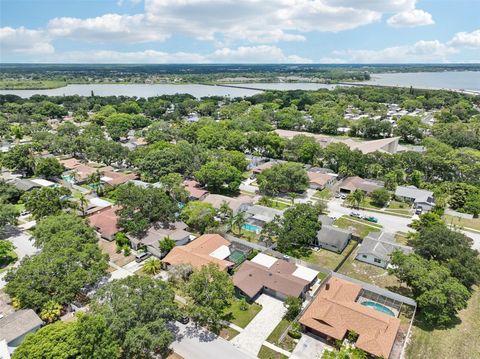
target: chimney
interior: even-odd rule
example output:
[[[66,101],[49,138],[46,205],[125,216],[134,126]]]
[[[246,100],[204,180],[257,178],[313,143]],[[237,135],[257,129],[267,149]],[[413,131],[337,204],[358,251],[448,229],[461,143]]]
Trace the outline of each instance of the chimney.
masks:
[[[330,286],[330,283],[326,283],[325,289],[328,290],[329,290]]]

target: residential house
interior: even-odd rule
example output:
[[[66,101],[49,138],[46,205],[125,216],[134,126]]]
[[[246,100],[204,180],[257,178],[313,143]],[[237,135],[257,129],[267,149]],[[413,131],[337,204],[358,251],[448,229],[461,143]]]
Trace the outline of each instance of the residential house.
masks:
[[[172,240],[174,240],[176,246],[181,246],[187,244],[195,236],[186,230],[188,226],[182,222],[176,222],[166,227],[165,227],[158,223],[150,227],[143,236],[126,235],[130,239],[131,247],[136,250],[146,246],[146,250],[155,256],[161,258],[167,253],[162,253],[160,249],[160,242],[168,237]]]
[[[39,188],[41,187],[39,184],[27,179],[23,179],[17,178],[9,182],[11,184],[17,188],[18,190],[25,191],[30,191],[35,188]]]
[[[54,182],[39,178],[34,178],[36,179],[30,179],[30,181],[37,184],[41,187],[47,187],[51,188],[56,186],[58,185]]]
[[[119,172],[112,170],[108,169],[108,170],[105,169],[101,171],[102,176],[101,179],[102,182],[108,185],[113,186],[124,184],[132,180],[134,180],[138,178],[138,176],[134,173],[127,173]]]
[[[322,222],[322,226],[321,230],[317,232],[317,239],[316,243],[318,247],[339,253],[343,251],[348,244],[352,237],[352,233],[350,231],[346,230],[330,225],[326,223]]]
[[[260,234],[261,229],[268,223],[274,220],[276,216],[282,217],[284,211],[271,208],[259,205],[250,205],[246,211],[247,224],[250,226],[243,227],[247,230],[253,231]]]
[[[42,326],[43,322],[33,310],[29,309],[21,309],[3,317],[0,321],[0,340],[5,340],[8,347],[15,348],[19,346],[27,334],[36,332]]]
[[[322,190],[328,187],[330,187],[334,185],[336,179],[336,175],[328,174],[329,173],[315,172],[309,170],[307,173],[309,180],[309,186],[311,189]]]
[[[415,208],[420,208],[425,211],[429,211],[435,206],[434,195],[432,191],[424,190],[411,185],[412,186],[397,186],[395,193],[395,197],[399,200],[409,202],[414,204]]]
[[[118,206],[111,206],[107,207],[101,208],[94,212],[88,217],[88,221],[91,227],[95,228],[102,238],[106,239],[110,241],[114,240],[116,234],[121,230],[118,224],[118,216],[116,212],[120,207]]]
[[[221,195],[217,194],[208,194],[202,201],[212,204],[215,209],[220,209],[223,203],[226,203],[233,212],[233,214],[237,214],[239,212],[243,212],[247,210],[249,206],[253,204],[254,199],[250,196],[242,195],[234,198]]]
[[[303,314],[299,321],[307,332],[326,339],[331,342],[342,341],[351,333],[356,333],[358,337],[354,345],[368,354],[375,357],[389,358],[400,326],[400,319],[358,302],[362,292],[362,286],[346,280],[335,277],[331,277],[320,290],[317,296]]]
[[[407,246],[401,245],[395,242],[395,238],[394,235],[386,232],[381,231],[379,232],[374,232],[370,233],[365,237],[360,245],[359,245],[355,259],[386,269],[390,262],[390,256],[394,250],[399,250],[407,254],[413,252],[412,248]]]
[[[257,175],[261,173],[267,169],[269,169],[274,165],[285,162],[286,161],[278,160],[272,160],[274,159],[270,160],[270,161],[262,163],[258,165],[252,169],[252,173],[255,175]]]
[[[211,263],[216,264],[222,270],[226,270],[234,265],[234,263],[226,259],[231,255],[230,246],[230,242],[218,234],[205,234],[185,245],[174,247],[161,261],[167,265],[173,265],[188,264],[195,268],[200,268]]]
[[[304,298],[310,287],[317,280],[318,271],[261,253],[258,253],[252,260],[243,262],[236,271],[232,279],[238,295],[246,297],[249,301],[253,301],[260,295],[264,293],[279,299],[284,300],[289,296]]]
[[[340,192],[345,193],[351,193],[358,189],[368,194],[378,189],[384,188],[384,182],[375,180],[366,179],[356,176],[351,177],[347,177],[343,179],[339,186]]]
[[[186,190],[189,194],[189,199],[192,200],[202,200],[209,194],[208,190],[202,188],[198,182],[194,180],[186,180],[183,182]]]

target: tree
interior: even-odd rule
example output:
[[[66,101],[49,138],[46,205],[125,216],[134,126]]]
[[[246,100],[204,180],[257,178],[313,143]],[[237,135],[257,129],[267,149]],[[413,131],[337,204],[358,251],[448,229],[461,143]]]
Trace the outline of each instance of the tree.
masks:
[[[381,188],[373,191],[370,196],[372,200],[372,202],[380,207],[385,207],[388,203],[391,197],[391,195],[389,191],[383,188]]]
[[[185,188],[183,184],[183,178],[180,174],[176,173],[171,173],[162,177],[160,181],[163,187],[169,196],[176,202],[184,202],[188,201],[189,195]]]
[[[145,263],[143,267],[143,271],[148,274],[153,275],[155,275],[159,273],[161,269],[161,262],[159,259],[153,258],[149,258]]]
[[[167,253],[171,251],[176,245],[176,242],[168,236],[163,239],[159,241],[159,247],[162,253]]]
[[[245,213],[243,212],[238,212],[238,213],[234,215],[231,219],[231,223],[232,231],[234,227],[237,227],[239,235],[241,232],[242,227],[246,222]]]
[[[164,224],[168,224],[175,219],[175,215],[178,209],[176,205],[163,189],[151,187],[144,188],[136,186],[131,183],[118,187],[117,192],[117,204],[122,208],[116,212],[119,214],[119,225],[127,231],[135,235],[139,235],[145,232],[153,222],[160,222]]]
[[[0,240],[0,266],[4,266],[10,263],[16,259],[17,257],[14,251],[15,247],[14,246],[10,241],[6,240]]]
[[[321,148],[319,142],[318,144],[314,137],[302,135],[297,135],[292,138],[292,140],[288,141],[284,152],[284,156],[287,160],[295,162],[300,162],[314,165],[317,162],[321,152]]]
[[[416,219],[412,221],[411,227],[417,230],[418,231],[420,231],[426,228],[439,225],[444,225],[445,223],[438,214],[431,212],[427,212],[420,215],[419,214],[419,219]]]
[[[86,215],[89,203],[88,199],[87,199],[83,193],[81,193],[79,198],[78,200],[79,208],[81,212],[83,217],[87,216]]]
[[[444,325],[450,323],[460,310],[466,308],[470,294],[467,289],[456,278],[452,277],[449,269],[445,267],[433,260],[427,260],[421,257],[417,254],[406,255],[400,251],[394,251],[391,256],[391,263],[393,267],[389,270],[397,276],[400,281],[405,283],[411,288],[420,310],[423,316],[428,323],[438,325]]]
[[[127,333],[123,346],[122,356],[126,358],[143,358],[150,359],[163,358],[167,357],[170,351],[169,347],[175,338],[174,335],[163,319],[161,319],[149,323],[143,326],[134,328]]]
[[[35,175],[41,177],[49,179],[59,177],[64,171],[64,167],[56,158],[52,157],[45,158],[40,158],[36,161],[35,168]]]
[[[271,195],[276,195],[280,193],[299,192],[303,192],[308,186],[309,180],[306,172],[302,165],[297,163],[286,162],[286,163],[277,164],[259,174],[257,180],[260,190],[264,193]]]
[[[218,216],[221,218],[222,223],[224,223],[225,219],[230,218],[232,217],[233,213],[232,209],[230,208],[228,203],[226,201],[222,201],[222,202],[219,209],[217,211]]]
[[[112,140],[117,141],[122,137],[126,137],[129,130],[133,128],[133,121],[131,116],[127,114],[123,113],[113,114],[109,116],[105,119],[105,124],[107,131],[112,139]]]
[[[70,205],[68,198],[72,191],[64,187],[56,187],[52,188],[48,187],[43,187],[41,188],[36,188],[29,192],[26,192],[22,197],[26,209],[31,212],[33,217],[37,220],[49,216],[58,214],[65,208],[69,207]]]
[[[216,264],[211,263],[207,266],[203,266],[200,270],[194,272],[191,276],[186,288],[186,293],[189,298],[189,310],[191,318],[199,325],[206,326],[211,330],[216,331],[220,329],[222,316],[225,310],[229,306],[234,294],[234,287],[230,277],[225,271],[220,270]]]
[[[284,305],[287,309],[287,313],[285,314],[285,318],[290,321],[293,321],[301,311],[302,309],[302,299],[297,297],[292,296],[288,296],[285,301]]]
[[[17,203],[21,196],[23,192],[15,187],[15,186],[2,180],[0,180],[0,204],[5,203],[5,204],[9,203],[13,204]]]
[[[150,277],[140,276],[132,276],[111,282],[100,289],[94,298],[91,305],[92,313],[104,317],[107,325],[124,351],[134,350],[137,356],[142,352],[147,356],[149,352],[158,353],[164,353],[173,340],[169,329],[162,323],[174,320],[180,316],[174,298],[174,292],[167,283]],[[145,341],[140,339],[142,335],[146,335]],[[152,334],[147,336],[147,331]],[[130,349],[131,344],[135,347]],[[131,357],[126,354],[126,358]],[[158,340],[153,337],[158,337]]]
[[[60,317],[62,309],[62,306],[56,302],[51,300],[51,301],[46,302],[42,309],[40,313],[40,318],[48,323],[51,323],[55,321]]]
[[[33,154],[33,150],[32,146],[28,145],[18,145],[13,147],[6,153],[5,153],[1,159],[3,166],[11,170],[23,172],[27,175],[32,175],[34,171],[35,166],[35,162]]]
[[[18,217],[20,213],[19,212],[14,205],[6,204],[0,204],[0,233],[6,225],[15,225],[17,222],[17,217]]]
[[[422,139],[424,130],[426,126],[422,122],[420,118],[416,116],[404,116],[396,121],[396,126],[394,129],[394,134],[401,137],[404,142],[410,143],[414,143]]]
[[[362,191],[358,189],[355,190],[355,191],[347,195],[347,202],[351,204],[354,207],[359,208],[365,198],[365,193]]]
[[[197,201],[192,201],[187,204],[182,210],[181,217],[185,222],[188,226],[198,231],[203,234],[207,229],[215,226],[215,220],[216,210],[210,203]]]
[[[322,354],[321,359],[367,359],[367,354],[362,350],[353,346],[346,346],[342,345],[338,351],[334,351],[327,349],[324,350]]]
[[[317,235],[317,233],[321,228],[321,223],[318,219],[319,214],[319,210],[315,207],[309,204],[298,204],[291,207],[284,212],[283,218],[279,221],[278,232],[277,247],[280,252],[297,256],[301,256],[307,254],[311,245],[313,245]]]
[[[196,179],[203,185],[207,187],[210,192],[215,193],[222,192],[226,190],[233,192],[237,191],[242,180],[242,173],[235,167],[225,162],[211,161],[203,165],[195,174]]]

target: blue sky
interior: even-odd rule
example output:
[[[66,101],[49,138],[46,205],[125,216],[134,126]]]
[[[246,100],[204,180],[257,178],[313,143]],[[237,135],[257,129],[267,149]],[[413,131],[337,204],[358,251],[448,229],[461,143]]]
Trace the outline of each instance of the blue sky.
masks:
[[[142,63],[406,63],[480,62],[480,0],[197,0],[0,0],[0,62]]]

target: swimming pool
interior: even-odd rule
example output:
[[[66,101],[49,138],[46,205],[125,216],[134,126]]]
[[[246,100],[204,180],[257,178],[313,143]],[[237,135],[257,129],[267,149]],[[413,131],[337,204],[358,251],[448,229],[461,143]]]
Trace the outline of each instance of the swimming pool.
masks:
[[[252,232],[259,234],[261,231],[261,227],[254,225],[250,223],[245,223],[242,227],[244,230]]]
[[[365,301],[361,303],[364,306],[372,308],[378,311],[393,317],[395,317],[395,313],[387,307],[375,302],[369,301]]]
[[[73,175],[62,175],[62,178],[67,182],[71,183],[75,183],[75,179]]]

